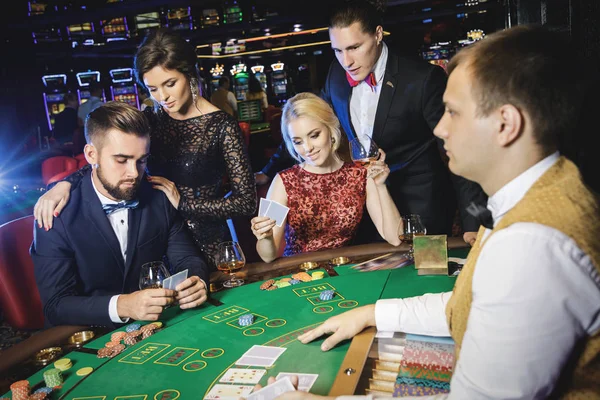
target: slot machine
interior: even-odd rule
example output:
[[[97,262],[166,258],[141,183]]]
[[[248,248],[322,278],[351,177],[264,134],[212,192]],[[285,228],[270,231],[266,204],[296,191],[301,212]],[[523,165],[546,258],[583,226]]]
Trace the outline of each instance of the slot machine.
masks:
[[[188,7],[169,9],[167,15],[167,22],[166,26],[170,27],[173,30],[195,30],[194,21],[191,11],[191,7]]]
[[[264,91],[267,92],[267,77],[264,71],[264,66],[262,65],[256,65],[251,67],[251,70],[259,81]]]
[[[281,105],[285,103],[289,97],[289,84],[290,84],[288,76],[285,70],[285,63],[279,62],[271,65],[272,70],[271,79],[272,92],[275,102]]]
[[[90,93],[88,88],[92,82],[100,82],[100,71],[88,71],[86,72],[80,72],[76,74],[77,81],[79,86],[77,90],[79,102],[80,105],[86,102],[90,98]],[[104,88],[102,98],[105,103],[106,99]]]
[[[215,67],[211,68],[210,72],[211,74],[210,86],[211,94],[216,92],[219,86],[219,81],[222,76],[223,76],[224,70],[224,66],[223,64],[219,64],[217,63]]]
[[[233,77],[234,93],[238,101],[242,101],[246,99],[246,95],[249,88],[249,76],[247,72],[247,68],[245,64],[241,63],[234,65],[230,72]]]
[[[115,101],[123,102],[140,109],[138,90],[136,83],[134,81],[134,76],[132,68],[122,68],[109,70],[112,82],[110,87],[112,99]]]
[[[421,54],[423,59],[434,65],[437,65],[441,67],[445,70],[447,69],[447,65],[449,61],[456,51],[450,42],[440,42],[427,47],[422,50]]]
[[[49,130],[52,131],[54,126],[55,116],[64,110],[65,106],[64,99],[65,94],[68,92],[67,85],[67,74],[56,74],[54,75],[48,75],[42,76],[42,80],[45,87],[43,94],[43,98]]]

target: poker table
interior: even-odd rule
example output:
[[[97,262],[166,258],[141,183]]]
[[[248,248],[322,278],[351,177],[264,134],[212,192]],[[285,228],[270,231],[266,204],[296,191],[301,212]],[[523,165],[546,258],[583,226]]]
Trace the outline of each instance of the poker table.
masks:
[[[354,263],[388,252],[407,251],[406,244],[395,248],[385,244],[373,244],[299,255],[266,263],[248,264],[240,274],[248,281],[244,286],[212,293],[210,301],[193,310],[182,310],[175,306],[166,309],[161,317],[162,327],[152,335],[125,349],[113,358],[97,358],[97,352],[110,342],[112,333],[102,336],[67,354],[74,366],[61,373],[65,382],[47,398],[54,399],[94,400],[115,399],[203,399],[218,388],[242,394],[240,386],[254,386],[221,381],[230,368],[267,370],[259,381],[264,385],[268,377],[282,372],[319,374],[310,391],[315,394],[330,395],[353,394],[374,337],[374,329],[370,329],[327,352],[320,351],[321,339],[305,345],[296,340],[299,335],[317,326],[328,318],[354,308],[373,303],[380,298],[406,297],[452,290],[456,278],[445,276],[419,276],[412,265],[397,269],[359,272],[351,268]],[[309,272],[323,271],[324,279],[308,281],[274,290],[260,290],[263,280],[274,277],[280,279],[298,271],[298,264],[307,260],[318,262],[320,267]],[[235,364],[254,345],[286,349],[274,362],[262,359],[270,355],[261,352],[246,367]],[[468,251],[462,242],[449,237],[449,256],[465,257]],[[55,367],[51,364],[28,378],[33,390],[44,386],[43,372]],[[342,255],[350,258],[350,264],[333,267],[324,261]],[[250,326],[239,326],[238,319],[243,314],[253,314],[254,320]],[[320,300],[319,293],[325,290],[333,290],[335,294],[331,300]],[[94,370],[86,376],[78,376],[76,371],[89,366]],[[211,285],[217,285],[224,277],[217,273],[211,278]]]

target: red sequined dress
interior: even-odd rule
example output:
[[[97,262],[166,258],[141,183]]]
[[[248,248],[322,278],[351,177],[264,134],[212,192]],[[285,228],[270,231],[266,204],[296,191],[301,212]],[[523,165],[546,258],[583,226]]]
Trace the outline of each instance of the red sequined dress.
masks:
[[[350,163],[345,163],[341,168],[333,172],[324,174],[318,174],[307,172],[299,164],[279,173],[287,192],[289,210],[285,230],[285,245],[284,256],[300,253],[341,247],[345,245],[354,237],[364,211],[366,200],[366,178],[367,170],[363,167]]]

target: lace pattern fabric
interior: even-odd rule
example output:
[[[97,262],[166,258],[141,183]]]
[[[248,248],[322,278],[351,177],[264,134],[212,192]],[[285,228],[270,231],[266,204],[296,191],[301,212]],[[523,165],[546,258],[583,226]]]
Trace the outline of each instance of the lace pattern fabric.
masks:
[[[362,217],[366,202],[366,178],[367,170],[352,163],[346,163],[339,169],[331,173],[323,174],[316,174],[308,172],[298,165],[281,172],[280,176],[287,192],[289,209],[285,231],[285,244],[284,256],[300,253],[341,247],[347,244],[354,236]]]

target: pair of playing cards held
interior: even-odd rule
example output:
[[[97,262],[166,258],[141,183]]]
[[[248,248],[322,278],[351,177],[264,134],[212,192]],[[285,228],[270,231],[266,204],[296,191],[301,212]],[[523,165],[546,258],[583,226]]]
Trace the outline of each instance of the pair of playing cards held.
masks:
[[[182,271],[163,280],[162,285],[163,288],[166,289],[176,290],[176,287],[188,277],[188,269]]]
[[[265,216],[275,220],[278,227],[282,226],[288,214],[289,208],[273,200],[269,200],[262,198],[260,200],[258,216]]]

